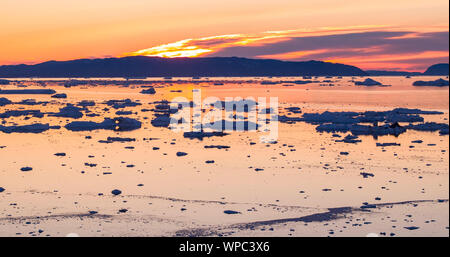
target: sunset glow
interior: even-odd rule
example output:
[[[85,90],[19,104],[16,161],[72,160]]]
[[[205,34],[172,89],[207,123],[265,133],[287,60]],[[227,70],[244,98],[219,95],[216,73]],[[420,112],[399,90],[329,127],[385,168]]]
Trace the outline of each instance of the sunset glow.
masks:
[[[91,3],[86,0],[68,1],[44,0],[40,1],[20,0],[4,0],[2,4],[0,55],[0,65],[17,64],[34,64],[51,60],[68,60],[86,58],[100,58],[144,55],[170,58],[184,57],[234,56],[252,58],[271,58],[294,61],[309,60],[337,60],[364,67],[385,68],[386,63],[394,69],[422,70],[433,63],[447,62],[445,54],[448,50],[448,29],[448,0],[425,1],[421,0],[376,1],[348,1],[320,0],[311,2],[287,0],[273,1],[243,1],[231,0],[223,3],[201,0],[190,1],[172,0],[161,2],[136,0],[124,1],[97,0]],[[378,67],[374,64],[384,57],[389,57]]]
[[[448,33],[445,28],[423,28],[419,31],[381,26],[369,26],[363,26],[324,28],[319,28],[312,30],[300,30],[270,31],[257,34],[242,34],[224,35],[195,39],[188,39],[149,48],[122,55],[125,56],[134,56],[185,57],[235,56],[252,58],[275,59],[291,61],[297,61],[318,60],[349,64],[365,69],[374,69],[387,68],[391,70],[397,70],[420,71],[431,64],[445,61],[449,55],[448,46],[444,46],[448,40]]]

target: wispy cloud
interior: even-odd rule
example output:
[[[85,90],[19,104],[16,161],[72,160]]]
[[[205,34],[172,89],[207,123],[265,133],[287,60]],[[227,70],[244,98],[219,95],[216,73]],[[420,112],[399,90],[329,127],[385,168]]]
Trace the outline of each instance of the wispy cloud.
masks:
[[[422,70],[431,64],[448,60],[449,50],[449,35],[448,28],[421,30],[414,31],[383,26],[359,26],[355,27],[335,28],[323,28],[311,30],[298,30],[270,31],[252,35],[246,34],[237,34],[216,36],[194,39],[187,39],[172,43],[141,50],[126,54],[123,56],[134,56],[138,55],[168,57],[230,56],[235,56],[253,58],[268,58],[297,61],[308,60],[318,60],[338,62],[354,65],[364,69]]]

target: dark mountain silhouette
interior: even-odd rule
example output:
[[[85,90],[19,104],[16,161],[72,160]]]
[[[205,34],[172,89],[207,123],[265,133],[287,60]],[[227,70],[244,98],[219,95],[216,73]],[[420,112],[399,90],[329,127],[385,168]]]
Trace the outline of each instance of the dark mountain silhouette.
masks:
[[[187,58],[165,58],[153,57],[137,56],[132,57],[97,59],[83,59],[67,61],[51,61],[33,65],[10,65],[0,66],[0,77],[116,77],[206,77],[229,76],[363,76],[368,74],[355,66],[317,61],[293,62],[265,59],[253,59],[233,57]]]
[[[369,74],[371,76],[416,76],[423,75],[442,76],[449,75],[449,64],[444,63],[440,64],[437,64],[430,66],[424,73],[418,72],[396,71],[376,70],[366,70],[365,72]]]
[[[449,64],[447,63],[442,63],[440,64],[436,64],[429,67],[424,73],[424,75],[449,75]]]
[[[422,73],[420,72],[416,72],[398,71],[393,71],[375,70],[366,70],[365,72],[369,74],[371,76],[415,76],[422,75]]]

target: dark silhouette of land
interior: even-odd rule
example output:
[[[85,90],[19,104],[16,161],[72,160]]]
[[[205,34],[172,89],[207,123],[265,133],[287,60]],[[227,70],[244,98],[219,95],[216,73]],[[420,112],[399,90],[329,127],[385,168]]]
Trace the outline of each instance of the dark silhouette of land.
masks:
[[[427,68],[427,69],[424,73],[418,72],[396,71],[374,70],[366,70],[367,73],[372,76],[418,76],[422,75],[433,76],[448,76],[449,74],[449,64],[447,63],[443,63],[439,64],[435,64]]]
[[[144,77],[208,77],[277,76],[364,76],[369,74],[356,67],[348,65],[318,61],[295,62],[266,59],[253,59],[233,57],[187,58],[165,58],[155,57],[135,56],[133,57],[94,59],[83,59],[67,61],[51,61],[33,65],[8,65],[0,66],[0,77],[8,78],[21,77],[125,77],[129,78]]]
[[[447,63],[442,63],[440,64],[436,64],[429,67],[424,73],[424,75],[449,75],[449,64]]]

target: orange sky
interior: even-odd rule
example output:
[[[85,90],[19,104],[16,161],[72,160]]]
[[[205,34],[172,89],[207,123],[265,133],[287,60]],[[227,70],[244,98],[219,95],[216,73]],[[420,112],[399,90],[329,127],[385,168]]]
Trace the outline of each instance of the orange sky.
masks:
[[[145,0],[64,0],[2,0],[0,20],[0,64],[35,63],[50,60],[61,60],[113,56],[119,56],[141,50],[169,44],[173,46],[185,42],[191,43],[187,56],[199,55],[208,56],[227,54],[247,55],[251,57],[262,58],[266,57],[297,60],[310,56],[332,61],[337,61],[356,65],[363,68],[384,68],[417,70],[433,62],[448,59],[448,49],[443,49],[436,41],[441,34],[430,36],[423,34],[416,36],[410,32],[422,33],[427,32],[448,32],[448,0],[434,0],[430,1],[418,0],[340,1],[322,0],[310,1],[288,0],[229,0],[225,1],[185,0],[167,0],[163,1]],[[420,47],[396,54],[392,52],[383,54],[382,47],[373,44],[372,48],[380,48],[363,61],[360,57],[362,51],[353,51],[354,55],[340,45],[341,52],[327,45],[324,49],[304,50],[301,44],[298,50],[289,45],[285,53],[279,46],[278,41],[285,45],[288,38],[299,37],[325,35],[324,40],[328,40],[330,35],[354,32],[355,28],[362,32],[389,31],[406,33],[401,37],[429,37],[436,45],[436,49]],[[230,44],[214,44],[214,40],[228,39],[229,36],[216,38],[221,35],[232,35],[240,39]],[[196,43],[204,43],[201,47],[192,45],[192,41],[185,39],[192,39]],[[246,54],[255,50],[259,51],[257,55]],[[278,35],[267,31],[282,31]],[[416,58],[408,63],[409,56]],[[271,45],[279,51],[272,52]],[[394,51],[397,46],[392,46],[389,51]],[[291,42],[308,42],[301,40]],[[386,35],[380,35],[386,40]]]

